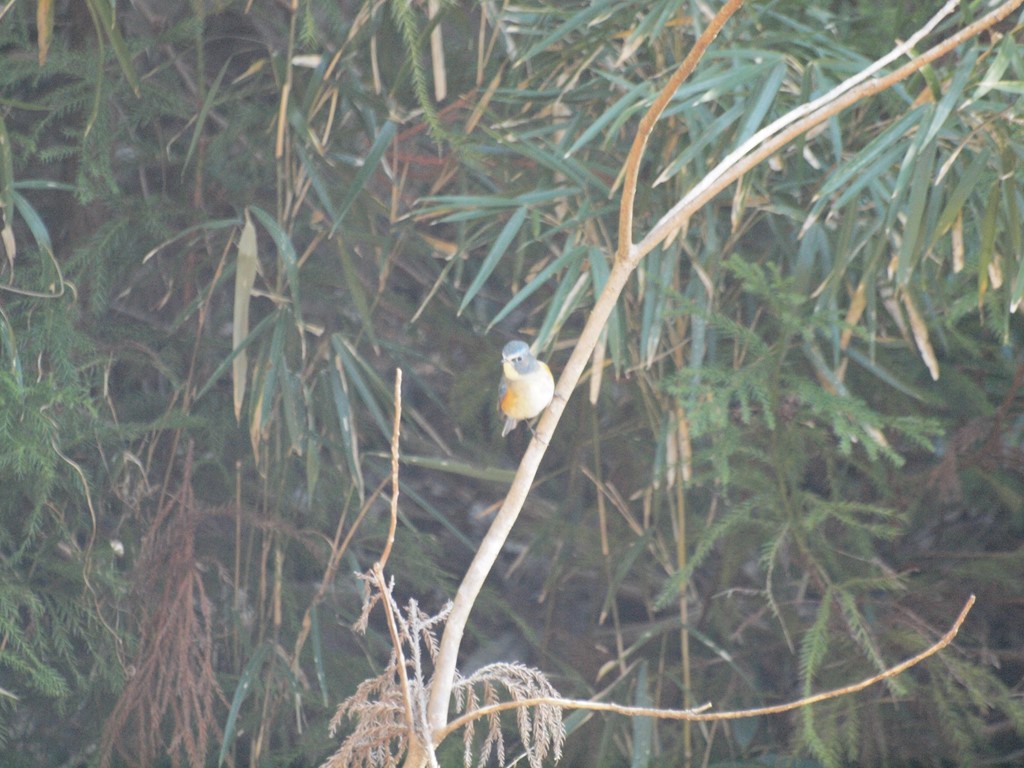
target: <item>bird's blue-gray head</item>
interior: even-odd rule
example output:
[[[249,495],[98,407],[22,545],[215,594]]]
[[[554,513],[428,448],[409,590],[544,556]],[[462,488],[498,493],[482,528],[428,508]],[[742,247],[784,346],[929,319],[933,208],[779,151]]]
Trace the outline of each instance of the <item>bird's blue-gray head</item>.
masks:
[[[505,345],[502,351],[502,362],[511,364],[516,372],[520,374],[528,373],[537,368],[537,361],[533,356],[528,345],[524,342],[520,340],[512,340]]]

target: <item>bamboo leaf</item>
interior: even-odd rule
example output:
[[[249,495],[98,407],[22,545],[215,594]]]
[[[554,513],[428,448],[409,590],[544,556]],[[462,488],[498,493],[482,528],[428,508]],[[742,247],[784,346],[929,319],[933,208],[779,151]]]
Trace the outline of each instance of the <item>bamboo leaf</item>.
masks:
[[[615,568],[607,586],[600,613],[602,615],[606,615],[610,612],[617,594],[635,568],[637,563],[649,550],[654,533],[652,529],[648,528],[639,535],[633,538],[614,564]]]
[[[577,151],[588,144],[596,136],[603,136],[606,125],[623,115],[629,115],[640,109],[645,107],[644,98],[648,97],[652,86],[646,81],[642,81],[631,88],[595,120],[586,129],[565,153],[566,158],[570,157]]]
[[[240,676],[224,728],[223,740],[218,758],[218,766],[223,765],[236,735],[237,723],[241,708],[253,685],[258,679],[262,679],[264,662],[271,647],[270,642],[265,642],[256,649]]]
[[[445,529],[453,539],[471,553],[475,552],[479,542],[472,539],[461,529],[465,522],[460,520],[458,526],[453,521],[451,510],[447,506],[440,508],[428,498],[419,492],[415,484],[400,483],[401,495],[408,497],[414,504],[426,511],[430,518],[440,527]],[[415,522],[404,517],[400,511],[400,516],[408,528],[414,533],[416,532]]]
[[[131,56],[118,27],[114,15],[114,5],[107,0],[86,0],[90,12],[96,20],[110,42],[122,71],[133,92],[136,97],[141,96],[141,87],[131,61]]]
[[[349,209],[375,171],[379,161],[397,133],[397,124],[392,121],[388,120],[381,127],[367,155],[363,160],[351,183],[347,187],[335,214],[336,218],[331,233],[333,235],[341,223]]]
[[[281,384],[282,402],[285,426],[291,452],[298,456],[302,456],[306,447],[306,421],[307,412],[304,388],[300,376],[294,372],[287,369],[283,371]]]
[[[886,368],[876,361],[858,351],[855,347],[851,346],[845,350],[849,358],[883,382],[906,395],[922,402],[929,402],[927,397],[918,389],[900,379]]]
[[[1019,264],[1017,274],[1011,287],[1009,308],[1011,313],[1016,313],[1024,296],[1024,254],[1018,254],[1018,260]]]
[[[971,47],[966,50],[960,66],[955,67],[953,77],[945,94],[936,106],[930,123],[922,140],[922,146],[926,146],[934,141],[952,113],[961,106],[963,92],[967,82],[974,76],[974,66],[978,56],[978,48]]]
[[[274,401],[282,384],[281,380],[287,372],[287,364],[284,358],[284,337],[288,313],[283,311],[275,314],[274,328],[269,347],[261,366],[263,374],[254,393],[254,405],[250,421],[250,437],[254,455],[259,455],[259,447],[268,431]]]
[[[324,209],[331,222],[337,223],[339,219],[329,192],[329,186],[326,180],[301,144],[295,143],[294,148],[302,164],[303,169],[309,179],[318,200]]]
[[[326,369],[331,388],[333,402],[338,422],[346,462],[351,477],[357,489],[361,501],[364,497],[364,483],[359,455],[359,442],[345,371],[341,354],[335,345],[334,364]]]
[[[464,461],[406,454],[401,454],[400,461],[405,464],[425,468],[438,472],[490,482],[505,484],[511,481],[514,476],[514,472],[505,468],[480,465]]]
[[[0,227],[0,241],[4,248],[9,266],[12,271],[16,255],[16,242],[12,219],[14,208],[14,187],[13,156],[9,137],[3,115],[0,113]]]
[[[904,200],[906,192],[911,185],[912,179],[916,178],[916,172],[922,151],[928,146],[923,142],[924,132],[919,131],[907,149],[889,195],[888,206],[885,212],[885,220],[887,228],[893,226],[904,209]],[[934,113],[934,108],[926,108],[923,114],[926,117]]]
[[[230,56],[221,68],[207,92],[196,118],[189,145],[182,163],[182,169],[181,173],[183,177],[201,137],[210,111],[217,97],[221,83],[231,61]]]
[[[853,330],[858,324],[867,305],[865,281],[861,281],[858,285],[851,299],[844,322],[845,326],[840,337],[839,348],[845,351],[853,334]]]
[[[695,159],[705,157],[709,146],[720,140],[741,117],[744,110],[743,102],[738,102],[717,116],[708,126],[698,125],[695,117],[690,120],[690,134],[694,137],[692,141],[688,142],[684,150],[661,172],[652,185],[656,187],[674,176]]]
[[[879,204],[891,197],[891,190],[887,185],[890,180],[888,176],[894,163],[904,150],[901,144],[895,144],[869,166],[839,194],[831,205],[833,209],[839,210],[862,197],[865,190],[874,197],[874,201]],[[823,198],[812,209],[812,214],[805,223],[802,233],[809,229],[817,219],[820,212],[829,202]]]
[[[225,219],[208,221],[188,227],[177,232],[175,234],[147,252],[140,261],[144,264],[150,260],[154,255],[171,243],[189,236],[196,233],[216,231],[220,229],[237,227],[241,222],[237,218]]]
[[[988,268],[993,258],[1000,198],[1000,186],[996,184],[991,188],[980,227],[981,239],[978,258],[978,301],[980,306],[987,291],[988,285]]]
[[[579,162],[574,158],[565,158],[559,146],[551,147],[540,140],[528,141],[526,136],[506,139],[507,147],[518,154],[557,174],[563,174],[570,183],[595,190],[594,195],[605,196],[609,194],[608,184],[586,164]]]
[[[647,768],[650,764],[654,749],[653,743],[654,735],[653,718],[636,716],[632,718],[632,747],[630,768]],[[648,662],[644,660],[638,665],[635,685],[634,706],[647,708],[652,706],[652,701],[648,687]]]
[[[761,85],[756,91],[756,98],[750,108],[736,138],[736,144],[740,144],[745,141],[757,131],[771,107],[786,76],[787,68],[784,60],[780,60],[773,67]]]
[[[954,274],[958,274],[963,270],[965,263],[966,250],[964,240],[964,231],[962,211],[956,218],[950,232],[950,242],[953,270]]]
[[[589,281],[589,274],[581,274],[583,260],[570,262],[566,271],[559,283],[556,291],[552,297],[543,321],[535,339],[535,348],[545,348],[548,340],[585,297],[584,289]]]
[[[959,218],[967,200],[985,173],[991,153],[988,148],[984,148],[976,154],[970,164],[960,176],[956,185],[947,197],[945,206],[939,216],[931,239],[926,248],[930,250],[941,237],[945,235]]]
[[[244,223],[237,250],[233,312],[232,341],[232,373],[234,410],[236,421],[240,421],[242,405],[246,388],[248,365],[247,355],[243,343],[249,336],[249,315],[252,290],[258,263],[258,248],[255,228],[246,210]]]
[[[618,373],[626,363],[624,355],[626,347],[624,335],[622,313],[617,305],[612,311],[605,329],[603,339],[595,350],[603,350],[606,343],[610,347],[612,360]],[[589,265],[594,295],[599,296],[603,291],[610,275],[610,266],[607,256],[600,248],[590,247],[587,251],[587,261]],[[594,374],[599,380],[600,371],[595,370]]]
[[[1019,257],[1024,256],[1024,244],[1022,244],[1022,223],[1019,205],[1018,185],[1015,178],[1015,172],[1011,158],[1011,167],[1004,171],[1002,183],[1002,199],[1005,211],[1007,232],[1010,242],[1009,252]]]
[[[640,357],[643,365],[650,365],[656,355],[664,325],[664,317],[668,292],[671,288],[672,276],[678,256],[675,251],[669,252],[659,247],[648,256],[640,266],[644,273],[644,291],[639,339]]]
[[[516,210],[502,229],[482,263],[474,279],[468,288],[456,314],[461,314],[483,286],[503,257],[524,223],[528,210],[525,205]]]
[[[306,483],[306,493],[311,498],[315,498],[321,466],[320,453],[323,443],[314,431],[316,414],[311,407],[308,412],[310,422],[307,428],[307,438],[308,444],[305,457]]]
[[[320,55],[315,58],[317,63],[312,67],[300,105],[301,115],[305,116],[302,121],[305,127],[308,122],[315,103],[328,92],[331,86],[325,83],[324,78],[331,60],[331,56]],[[292,63],[296,64],[296,59],[293,58]],[[303,131],[308,128],[304,127]]]
[[[372,345],[376,346],[378,342],[373,322],[373,317],[370,298],[367,294],[355,263],[355,256],[342,237],[336,237],[337,250],[341,261],[345,287],[351,299],[360,320],[361,326],[366,332]]]
[[[438,196],[427,199],[431,204],[421,210],[419,218],[442,216],[439,220],[443,222],[456,222],[495,217],[495,209],[501,210],[521,206],[534,206],[570,197],[580,191],[574,187],[557,187],[556,188],[536,190],[512,197],[496,196]],[[457,212],[445,215],[449,210]]]
[[[318,606],[314,603],[310,609],[311,628],[310,635],[318,684],[321,691],[321,704],[326,708],[329,702],[329,695],[325,670],[323,646],[320,627]]]
[[[918,242],[921,238],[925,208],[929,193],[932,188],[932,177],[936,153],[935,144],[929,144],[923,148],[916,159],[906,214],[903,237],[897,259],[896,279],[899,286],[905,286],[910,278],[920,254]]]
[[[54,25],[54,11],[53,0],[37,0],[36,18],[37,28],[38,62],[40,67],[45,65]]]
[[[535,56],[567,38],[570,34],[582,30],[586,30],[592,22],[607,13],[611,4],[610,0],[598,0],[572,15],[529,48],[515,64],[521,66]]]
[[[277,313],[271,313],[257,324],[237,349],[233,349],[232,353],[218,364],[216,368],[194,397],[194,401],[198,400],[208,392],[233,363],[236,357],[240,353],[261,337],[269,328],[275,324],[277,317]]]
[[[915,341],[921,356],[926,365],[933,380],[939,380],[939,365],[930,341],[927,325],[918,310],[909,292],[904,291],[901,295]]]
[[[293,244],[289,235],[271,215],[259,207],[251,206],[250,210],[256,217],[272,237],[284,268],[292,301],[292,308],[299,326],[302,327],[302,308],[300,296],[300,282],[298,272],[298,258]]]
[[[877,177],[877,172],[868,176],[865,172],[869,166],[877,168],[888,166],[891,162],[889,158],[903,149],[900,142],[913,127],[920,123],[926,113],[922,107],[911,111],[872,141],[849,161],[836,169],[814,197],[816,201],[801,229],[801,236],[818,217],[825,206],[829,197],[848,183],[859,181],[862,188]]]
[[[367,378],[372,376],[372,383],[377,387],[378,391],[387,391],[382,383],[373,371],[355,352],[350,342],[338,333],[331,335],[331,345],[339,359],[347,380],[352,384],[363,405],[369,412],[380,430],[382,436],[389,441],[391,437],[391,425],[374,396]]]
[[[29,229],[35,242],[46,255],[52,260],[54,259],[54,251],[48,228],[44,220],[29,200],[15,190],[12,195],[15,208]]]
[[[14,375],[16,383],[19,389],[24,387],[23,371],[17,346],[14,330],[7,315],[0,305],[0,347],[10,360],[10,370]]]
[[[46,223],[28,200],[18,192],[12,190],[11,194],[15,209],[24,221],[40,249],[48,260],[54,271],[56,285],[53,281],[43,290],[33,290],[17,287],[12,284],[0,285],[4,289],[13,293],[41,298],[55,298],[64,294],[65,286],[63,274],[55,255]],[[0,231],[5,243],[5,248],[12,247],[13,241],[13,231],[7,236],[5,224],[4,231]],[[5,211],[5,221],[9,221],[10,214]],[[13,262],[8,265],[13,268]]]
[[[996,54],[977,86],[973,95],[973,99],[979,99],[992,90],[1000,87],[1003,76],[1013,60],[1018,43],[1011,35],[1004,38],[998,47]]]
[[[508,301],[487,325],[488,332],[511,312],[534,293],[539,288],[548,283],[550,278],[561,271],[571,262],[581,260],[586,249],[581,246],[576,246],[571,248],[541,270]]]

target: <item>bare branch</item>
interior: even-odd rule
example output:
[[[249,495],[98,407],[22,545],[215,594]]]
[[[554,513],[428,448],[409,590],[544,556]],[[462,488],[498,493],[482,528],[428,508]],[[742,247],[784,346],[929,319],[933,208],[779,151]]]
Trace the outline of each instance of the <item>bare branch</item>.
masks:
[[[382,572],[389,558],[396,534],[399,487],[399,443],[402,406],[401,393],[402,371],[399,367],[395,373],[394,396],[395,407],[391,445],[391,470],[392,492],[390,507],[390,524],[385,546],[378,563]]]
[[[706,704],[692,710],[675,710],[630,706],[586,700],[541,697],[533,699],[523,699],[484,706],[451,721],[440,733],[441,740],[476,718],[489,716],[496,712],[522,707],[545,706],[557,706],[561,708],[608,712],[634,717],[648,717],[673,720],[704,721],[732,720],[783,713],[815,704],[827,700],[856,693],[882,681],[896,676],[926,659],[949,645],[957,635],[976,599],[973,593],[968,599],[951,628],[935,643],[920,653],[877,674],[850,685],[816,694],[783,704],[751,709],[720,712],[705,712],[712,705]]]
[[[846,81],[821,99],[821,105],[809,114],[795,121],[790,113],[766,128],[764,132],[778,131],[755,148],[751,141],[727,157],[662,217],[649,233],[629,254],[636,265],[648,253],[685,226],[691,216],[725,188],[804,133],[852,105],[884,91],[955,49],[959,45],[995,25],[1023,4],[1024,0],[1009,0],[1003,5],[939,43],[886,76],[869,80],[851,89]],[[944,7],[925,27],[934,26],[946,12]],[[744,157],[737,157],[745,147],[749,152]],[[805,112],[807,107],[800,107],[793,112]],[[778,128],[789,125],[783,131]],[[904,50],[902,45],[896,51]],[[891,52],[886,58],[893,57]]]
[[[397,672],[399,679],[404,711],[405,724],[410,734],[415,732],[412,697],[407,676],[407,665],[403,650],[402,638],[396,623],[394,607],[391,597],[391,586],[386,582],[380,562],[374,564],[372,572],[378,591],[385,598],[381,600],[385,612],[386,620],[395,653],[397,657]]]
[[[680,86],[694,70],[707,49],[727,22],[743,4],[743,0],[728,0],[704,30],[684,60],[676,70],[639,122],[634,140],[624,166],[623,196],[620,203],[618,244],[616,258],[623,259],[627,257],[632,246],[633,209],[641,161],[649,139],[658,120]]]

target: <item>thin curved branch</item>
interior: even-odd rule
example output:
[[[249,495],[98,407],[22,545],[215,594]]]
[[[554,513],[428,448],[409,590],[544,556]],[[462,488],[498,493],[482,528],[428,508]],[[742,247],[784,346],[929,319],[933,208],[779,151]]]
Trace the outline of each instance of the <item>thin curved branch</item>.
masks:
[[[566,709],[577,709],[608,712],[634,717],[651,717],[661,719],[699,721],[732,720],[783,713],[861,691],[882,681],[896,676],[926,659],[949,645],[957,635],[976,599],[972,593],[952,626],[937,642],[918,654],[877,674],[850,685],[822,692],[787,703],[750,709],[719,712],[705,712],[712,705],[706,704],[692,710],[676,710],[629,706],[588,700],[553,698],[522,699],[483,707],[453,720],[441,732],[442,739],[473,720],[507,710],[539,705],[557,706]]]
[[[402,649],[402,638],[396,623],[390,589],[384,574],[384,569],[390,556],[396,532],[399,487],[398,476],[400,427],[402,408],[401,395],[402,371],[399,367],[395,373],[394,394],[395,408],[391,446],[391,465],[392,495],[390,505],[390,521],[389,530],[384,549],[379,559],[373,566],[371,571],[379,592],[382,597],[381,601],[397,658],[397,668],[403,700],[405,722],[410,734],[415,733],[415,721],[413,715],[412,696],[407,675],[407,665]]]
[[[662,114],[680,86],[692,73],[708,48],[727,22],[743,4],[743,0],[728,0],[702,33],[684,60],[676,70],[641,119],[624,167],[623,195],[620,204],[618,242],[616,259],[627,259],[632,243],[633,210],[640,166],[649,138]]]
[[[394,394],[395,411],[393,421],[393,430],[391,444],[391,478],[392,494],[390,502],[390,516],[389,527],[384,549],[378,561],[379,568],[383,571],[388,561],[394,543],[397,525],[398,502],[399,492],[399,455],[400,427],[402,412],[401,390],[402,382],[402,371],[400,367],[395,371]]]

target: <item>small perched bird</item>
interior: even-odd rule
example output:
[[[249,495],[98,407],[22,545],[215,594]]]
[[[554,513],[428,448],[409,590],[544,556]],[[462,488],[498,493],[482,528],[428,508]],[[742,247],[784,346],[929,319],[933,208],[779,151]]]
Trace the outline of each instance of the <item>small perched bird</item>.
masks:
[[[552,401],[554,390],[554,379],[548,366],[535,358],[527,344],[520,340],[514,340],[507,343],[502,351],[502,362],[503,374],[499,387],[499,408],[506,417],[502,433],[503,438],[515,428],[519,420],[531,419],[540,414]]]

